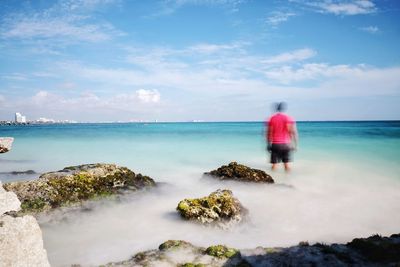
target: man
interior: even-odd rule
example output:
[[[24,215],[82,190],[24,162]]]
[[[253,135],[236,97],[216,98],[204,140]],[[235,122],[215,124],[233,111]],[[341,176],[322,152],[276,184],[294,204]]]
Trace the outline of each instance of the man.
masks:
[[[297,150],[297,142],[298,140],[296,126],[294,120],[283,112],[284,112],[286,108],[286,104],[283,102],[276,104],[276,113],[272,115],[266,123],[267,130],[266,133],[266,139],[268,143],[267,149],[271,154],[272,171],[276,169],[278,163],[282,161],[284,164],[285,171],[290,171],[289,163],[291,160],[291,150]]]

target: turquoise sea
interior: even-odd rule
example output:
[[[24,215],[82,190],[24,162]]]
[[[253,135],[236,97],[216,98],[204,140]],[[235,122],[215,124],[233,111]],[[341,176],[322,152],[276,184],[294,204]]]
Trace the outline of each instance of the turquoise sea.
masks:
[[[67,266],[73,263],[92,265],[127,259],[138,251],[155,248],[166,239],[184,239],[197,245],[224,244],[239,248],[253,248],[259,246],[290,246],[304,240],[311,242],[346,242],[355,237],[366,236],[377,233],[385,235],[400,232],[400,121],[365,121],[361,122],[297,122],[300,140],[298,150],[294,155],[293,171],[286,175],[282,169],[270,174],[276,179],[277,185],[258,185],[213,181],[202,178],[202,173],[233,161],[270,172],[265,146],[263,122],[165,123],[63,124],[18,126],[0,126],[0,136],[10,136],[16,138],[12,150],[8,153],[0,155],[0,179],[3,183],[16,180],[33,179],[43,172],[58,170],[67,166],[98,162],[115,163],[150,176],[163,184],[156,189],[130,196],[120,202],[104,201],[94,204],[90,212],[77,212],[60,215],[63,219],[40,218],[45,244],[51,263],[55,266]],[[249,220],[230,230],[210,229],[182,222],[174,210],[180,199],[207,195],[217,188],[230,188],[249,211]],[[12,175],[8,172],[33,170],[39,174],[32,175]]]

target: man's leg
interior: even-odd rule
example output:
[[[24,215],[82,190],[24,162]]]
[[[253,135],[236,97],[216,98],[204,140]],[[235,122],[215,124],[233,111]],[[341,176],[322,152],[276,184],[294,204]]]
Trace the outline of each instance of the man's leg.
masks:
[[[271,158],[270,163],[272,164],[271,169],[272,171],[276,170],[278,161],[278,155],[277,151],[278,152],[276,148],[276,145],[272,144],[271,147],[271,152],[270,150],[271,156]]]
[[[272,163],[271,170],[274,171],[275,171],[277,167],[277,163]]]
[[[285,162],[287,163],[284,163],[284,167],[286,172],[290,172],[291,169],[290,166],[289,162]]]
[[[290,166],[289,162],[291,161],[291,154],[290,156],[291,151],[289,145],[285,145],[282,151],[282,160],[284,164],[284,167],[286,172],[290,172],[291,169]]]

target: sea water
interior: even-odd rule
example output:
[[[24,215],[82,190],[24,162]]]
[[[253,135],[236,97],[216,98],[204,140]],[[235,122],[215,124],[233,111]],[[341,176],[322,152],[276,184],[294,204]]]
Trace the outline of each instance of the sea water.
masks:
[[[128,259],[137,252],[157,248],[159,244],[169,239],[182,239],[200,246],[223,244],[238,248],[246,248],[294,245],[301,241],[332,243],[337,242],[346,242],[356,237],[364,237],[374,234],[387,235],[400,232],[400,121],[385,121],[380,122],[298,122],[299,146],[294,156],[292,173],[287,174],[281,169],[273,173],[269,169],[268,156],[265,150],[264,126],[262,122],[182,123],[81,124],[11,126],[0,126],[0,136],[10,136],[15,138],[12,150],[0,156],[0,179],[3,183],[18,180],[34,179],[44,172],[58,170],[68,166],[99,162],[112,163],[128,167],[137,173],[148,175],[161,184],[157,188],[125,196],[117,201],[107,200],[92,203],[89,210],[71,212],[60,215],[62,219],[39,218],[50,263],[54,266],[68,266],[74,263],[93,265]],[[235,195],[249,211],[247,221],[228,230],[210,228],[182,221],[175,210],[178,202],[183,199],[205,196],[219,188],[231,189]],[[232,161],[269,172],[277,183],[273,185],[246,184],[235,182],[223,182],[205,178],[202,174]],[[34,170],[38,174],[22,175],[12,175],[8,172]]]

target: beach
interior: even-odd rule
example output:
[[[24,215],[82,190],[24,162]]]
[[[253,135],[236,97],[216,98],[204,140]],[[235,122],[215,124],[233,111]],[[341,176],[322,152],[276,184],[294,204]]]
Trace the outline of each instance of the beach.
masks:
[[[19,180],[36,179],[40,173],[58,170],[68,166],[92,163],[113,163],[150,176],[159,184],[156,188],[125,195],[117,200],[106,199],[88,203],[88,210],[76,210],[38,217],[45,245],[51,266],[68,266],[72,264],[97,265],[127,259],[138,252],[155,248],[164,241],[171,239],[185,240],[199,246],[222,244],[239,249],[296,245],[301,241],[330,243],[345,242],[357,237],[365,237],[375,234],[388,235],[399,232],[400,218],[400,167],[398,163],[400,156],[400,122],[394,121],[376,122],[298,122],[300,140],[299,149],[294,155],[293,171],[287,175],[282,168],[275,172],[271,173],[265,146],[263,122],[172,123],[82,124],[65,124],[18,126],[0,126],[1,135],[15,137],[13,149],[0,158],[1,179],[3,183]],[[213,191],[226,188],[231,190],[249,212],[248,220],[227,230],[205,227],[183,221],[175,209],[181,199],[206,196]],[[232,161],[268,172],[274,178],[275,184],[251,184],[232,181],[220,181],[204,177],[203,173],[217,168]],[[35,170],[35,174],[10,174],[11,171]]]

